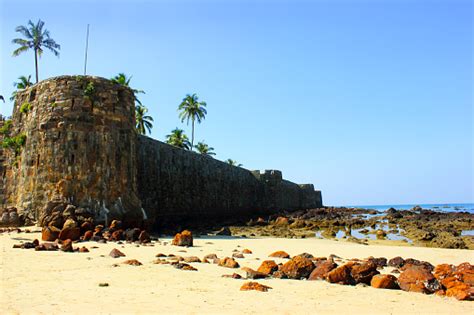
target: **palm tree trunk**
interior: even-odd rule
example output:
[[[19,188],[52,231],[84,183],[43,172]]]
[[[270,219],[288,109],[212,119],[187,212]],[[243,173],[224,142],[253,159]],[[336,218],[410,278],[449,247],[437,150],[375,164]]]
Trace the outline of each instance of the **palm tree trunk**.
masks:
[[[191,151],[192,151],[194,147],[193,142],[194,144],[194,117],[192,120],[192,136],[191,147]]]
[[[36,82],[37,84],[39,80],[38,69],[38,61],[37,50],[35,47],[35,62],[36,78]]]

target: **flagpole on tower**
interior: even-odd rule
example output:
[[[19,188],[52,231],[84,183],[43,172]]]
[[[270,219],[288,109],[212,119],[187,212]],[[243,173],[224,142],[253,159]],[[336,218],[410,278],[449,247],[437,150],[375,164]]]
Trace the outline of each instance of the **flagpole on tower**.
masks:
[[[84,75],[86,75],[87,69],[87,65],[88,49],[89,33],[89,24],[87,24],[87,28],[86,41],[85,53],[84,70]]]

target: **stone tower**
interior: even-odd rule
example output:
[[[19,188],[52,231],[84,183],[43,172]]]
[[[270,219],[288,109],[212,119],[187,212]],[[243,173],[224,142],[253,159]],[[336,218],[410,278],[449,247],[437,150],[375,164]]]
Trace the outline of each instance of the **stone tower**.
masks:
[[[132,222],[142,221],[144,214],[137,192],[137,164],[136,155],[137,137],[134,127],[134,96],[131,90],[103,78],[84,76],[61,76],[42,81],[25,90],[18,92],[14,107],[9,137],[17,141],[16,145],[3,149],[0,158],[2,178],[0,185],[0,205],[17,207],[20,213],[24,212],[38,219],[45,204],[51,200],[62,199],[78,207],[83,207],[93,211],[96,219],[107,221],[114,218]]]

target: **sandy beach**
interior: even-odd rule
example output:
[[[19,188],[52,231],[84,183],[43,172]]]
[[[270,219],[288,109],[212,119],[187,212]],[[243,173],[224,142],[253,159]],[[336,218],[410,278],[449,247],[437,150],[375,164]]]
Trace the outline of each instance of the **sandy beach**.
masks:
[[[319,314],[465,314],[472,313],[472,302],[462,302],[452,298],[393,290],[376,289],[369,287],[330,284],[324,281],[307,281],[272,279],[257,281],[274,288],[268,292],[240,291],[240,287],[246,280],[222,278],[224,274],[238,273],[245,277],[243,270],[220,267],[214,264],[191,263],[199,271],[185,271],[176,269],[169,265],[154,264],[155,255],[159,253],[202,257],[213,252],[220,257],[232,256],[233,250],[250,249],[253,253],[237,260],[241,266],[256,269],[273,251],[286,250],[291,256],[307,252],[319,257],[333,254],[345,258],[364,258],[370,256],[391,258],[397,256],[428,261],[432,264],[474,262],[474,251],[464,250],[376,245],[366,246],[347,242],[318,239],[297,239],[267,238],[255,239],[220,237],[205,237],[195,238],[193,247],[187,248],[172,246],[170,238],[160,238],[160,242],[147,245],[86,242],[74,244],[74,248],[85,245],[90,253],[74,253],[38,251],[12,248],[14,244],[42,238],[39,232],[28,233],[5,233],[0,235],[1,261],[0,265],[1,279],[0,301],[2,313],[11,314],[148,314],[152,313],[171,314],[254,314],[300,314],[309,312]],[[122,251],[127,256],[114,259],[108,255],[114,247]],[[138,259],[143,266],[132,266],[121,263],[127,259]],[[387,273],[394,268],[387,267],[381,273]],[[99,283],[108,283],[109,287],[99,287]],[[279,263],[286,259],[275,259]]]

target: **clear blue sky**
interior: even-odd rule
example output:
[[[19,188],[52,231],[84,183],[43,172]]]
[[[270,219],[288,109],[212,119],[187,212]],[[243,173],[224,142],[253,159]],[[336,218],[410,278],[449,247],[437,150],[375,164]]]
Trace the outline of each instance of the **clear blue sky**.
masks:
[[[204,140],[216,149],[217,159],[233,158],[249,169],[280,169],[287,179],[301,183],[313,183],[322,190],[325,204],[339,205],[468,202],[474,202],[473,131],[473,5],[471,0],[296,1],[20,1],[0,0],[1,54],[0,94],[9,96],[13,89],[12,83],[21,75],[34,74],[34,60],[31,52],[15,58],[11,57],[16,26],[41,18],[54,39],[62,45],[60,59],[46,53],[40,62],[40,78],[82,73],[86,24],[91,23],[88,73],[109,78],[121,71],[133,76],[132,85],[147,92],[141,98],[155,120],[152,137],[162,140],[177,125],[190,133],[190,128],[179,121],[176,108],[186,93],[196,93],[208,103],[208,117],[196,130],[197,140]],[[0,104],[0,112],[9,116],[13,104]]]

